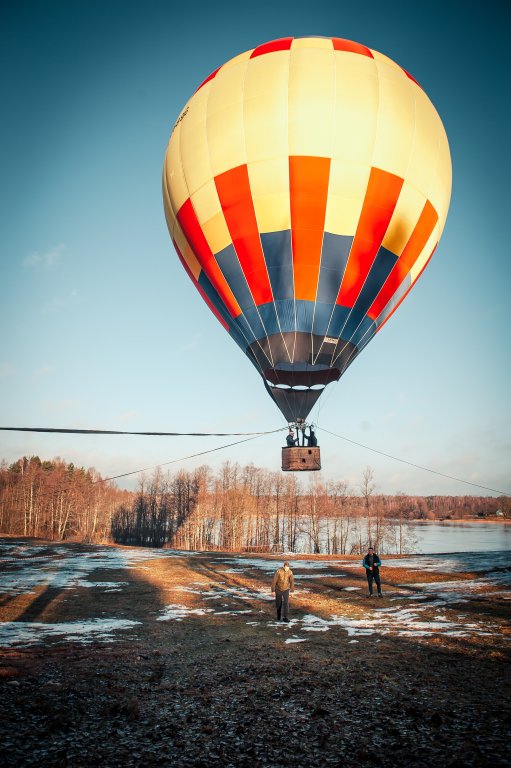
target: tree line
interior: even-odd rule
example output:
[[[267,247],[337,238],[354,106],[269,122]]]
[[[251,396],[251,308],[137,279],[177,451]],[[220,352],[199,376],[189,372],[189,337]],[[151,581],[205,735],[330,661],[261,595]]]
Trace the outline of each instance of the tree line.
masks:
[[[113,542],[121,544],[194,550],[252,551],[257,552],[288,551],[333,554],[343,554],[363,551],[370,543],[382,553],[402,553],[412,551],[415,545],[408,522],[416,520],[456,519],[494,514],[499,509],[509,516],[509,498],[466,496],[411,496],[404,493],[385,495],[377,493],[373,470],[367,466],[354,488],[343,480],[325,482],[317,472],[306,477],[227,462],[216,472],[206,465],[191,471],[163,472],[159,469],[141,478],[137,491],[120,490],[113,482],[105,482],[94,469],[79,468],[62,460],[42,461],[37,457],[23,458],[11,465],[0,466],[0,532],[59,540],[70,539],[91,542]]]
[[[0,467],[0,532],[58,540],[74,539],[89,542],[108,541],[111,536],[111,520],[117,508],[130,494],[110,482],[105,482],[95,470],[78,467],[59,458],[49,461],[34,457],[23,457],[8,467],[4,461]]]

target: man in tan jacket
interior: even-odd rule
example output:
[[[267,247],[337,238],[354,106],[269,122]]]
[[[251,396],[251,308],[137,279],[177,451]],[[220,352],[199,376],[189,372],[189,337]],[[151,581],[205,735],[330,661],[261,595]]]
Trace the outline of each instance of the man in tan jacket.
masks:
[[[271,590],[275,595],[275,600],[277,616],[277,620],[281,621],[282,609],[283,607],[283,622],[289,622],[288,614],[289,610],[289,594],[294,591],[294,578],[288,562],[285,561],[283,567],[278,568],[274,575]]]

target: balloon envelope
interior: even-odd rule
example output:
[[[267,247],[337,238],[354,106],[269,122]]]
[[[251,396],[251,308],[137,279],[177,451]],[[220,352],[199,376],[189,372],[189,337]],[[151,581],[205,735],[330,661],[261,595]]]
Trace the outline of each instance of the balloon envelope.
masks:
[[[306,37],[272,41],[231,59],[207,78],[188,101],[172,131],[165,158],[163,177],[164,206],[168,227],[181,262],[212,311],[256,367],[287,421],[305,418],[328,382],[337,381],[362,349],[389,318],[425,268],[437,244],[445,223],[451,191],[451,165],[448,143],[441,120],[422,88],[404,69],[383,54],[354,42],[337,38]]]

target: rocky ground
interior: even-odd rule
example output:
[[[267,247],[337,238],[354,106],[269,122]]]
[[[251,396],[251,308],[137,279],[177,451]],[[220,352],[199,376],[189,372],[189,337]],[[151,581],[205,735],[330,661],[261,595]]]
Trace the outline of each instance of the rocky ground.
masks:
[[[3,766],[222,766],[429,766],[508,766],[511,713],[509,666],[511,575],[504,555],[496,559],[433,557],[384,561],[384,598],[368,600],[359,556],[290,558],[297,577],[290,624],[276,623],[269,588],[272,572],[282,561],[258,555],[237,556],[225,553],[191,554],[3,539],[0,543],[0,761]]]

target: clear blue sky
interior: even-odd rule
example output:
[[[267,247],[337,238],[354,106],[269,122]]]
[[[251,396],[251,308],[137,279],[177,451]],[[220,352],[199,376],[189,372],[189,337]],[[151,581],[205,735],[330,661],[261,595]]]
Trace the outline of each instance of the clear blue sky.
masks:
[[[365,466],[373,467],[379,491],[433,494],[485,492],[409,467],[320,432],[322,427],[383,452],[496,489],[511,492],[511,455],[509,307],[510,253],[508,236],[509,190],[508,8],[499,1],[433,0],[427,3],[262,0],[248,5],[233,2],[181,4],[155,1],[103,0],[4,0],[0,12],[0,50],[2,79],[0,281],[0,425],[170,431],[250,432],[286,426],[254,368],[209,312],[179,264],[166,229],[161,198],[161,169],[171,128],[190,95],[209,73],[236,54],[281,36],[325,35],[353,39],[392,57],[423,85],[446,126],[453,160],[453,195],[444,235],[430,265],[405,302],[338,383],[330,385],[310,417],[318,423],[325,479],[344,479],[356,485]],[[22,455],[59,456],[112,475],[168,461],[230,442],[227,438],[159,438],[41,435],[0,432],[0,457],[12,462]],[[276,434],[170,467],[176,469],[231,460],[279,470],[281,438]],[[135,488],[136,476],[123,484]]]

